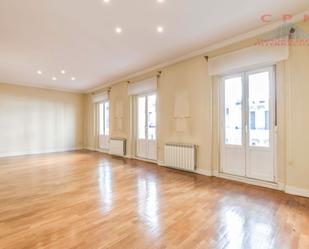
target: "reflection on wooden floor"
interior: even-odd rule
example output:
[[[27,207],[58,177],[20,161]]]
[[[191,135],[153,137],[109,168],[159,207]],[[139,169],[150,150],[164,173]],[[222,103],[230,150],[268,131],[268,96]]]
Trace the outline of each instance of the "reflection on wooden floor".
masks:
[[[92,152],[72,152],[66,153],[0,159],[0,248],[7,249],[32,248],[53,248],[58,249],[79,248],[83,249],[112,248],[132,248],[136,249],[149,248],[259,248],[273,248],[277,249],[292,248],[309,248],[309,199],[291,196],[278,191],[247,185],[226,180],[177,171],[138,161],[119,159]]]

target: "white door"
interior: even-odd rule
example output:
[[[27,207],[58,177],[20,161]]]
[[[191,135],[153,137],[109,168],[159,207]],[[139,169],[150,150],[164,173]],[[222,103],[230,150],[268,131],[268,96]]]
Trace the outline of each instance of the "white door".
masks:
[[[99,149],[107,151],[109,150],[109,102],[107,101],[105,101],[98,104],[99,106],[98,111],[99,131],[99,138],[98,145]]]
[[[156,94],[147,94],[145,95],[141,95],[137,96],[136,106],[137,112],[136,110],[137,115],[136,130],[136,156],[139,158],[151,160],[157,160],[157,153],[156,130]]]
[[[271,67],[253,71],[245,72],[241,74],[227,76],[222,79],[221,86],[221,144],[220,148],[221,160],[221,171],[224,173],[252,178],[271,182],[275,181],[274,153],[275,149],[274,142],[274,100],[275,96],[274,77],[274,69]]]
[[[235,175],[242,176],[246,176],[245,158],[245,154],[246,150],[244,132],[245,123],[244,114],[244,109],[243,101],[244,97],[244,93],[243,74],[229,76],[223,79],[222,84],[221,92],[222,96],[221,115],[221,135],[221,168],[222,172]]]

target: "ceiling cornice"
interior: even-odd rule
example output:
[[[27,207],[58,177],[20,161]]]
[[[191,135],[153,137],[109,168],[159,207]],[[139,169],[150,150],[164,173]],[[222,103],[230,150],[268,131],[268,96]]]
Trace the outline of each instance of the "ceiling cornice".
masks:
[[[198,56],[205,55],[205,54],[218,49],[252,38],[274,30],[282,25],[283,21],[279,21],[275,22],[266,26],[241,34],[214,44],[192,52],[165,62],[152,67],[147,68],[145,69],[129,75],[125,77],[119,78],[110,82],[104,83],[97,86],[88,90],[87,93],[95,92],[107,87],[117,84],[121,82],[130,80],[132,79],[154,71],[159,70],[163,68],[180,62]],[[294,23],[299,22],[303,20],[305,15],[309,15],[309,10],[300,13],[293,16],[289,23]]]
[[[24,83],[6,82],[2,82],[1,80],[0,84],[3,84],[15,86],[29,87],[34,88],[46,90],[58,91],[71,93],[82,94],[88,93],[88,91],[81,90],[77,90],[64,88],[53,87],[38,85],[39,84]]]

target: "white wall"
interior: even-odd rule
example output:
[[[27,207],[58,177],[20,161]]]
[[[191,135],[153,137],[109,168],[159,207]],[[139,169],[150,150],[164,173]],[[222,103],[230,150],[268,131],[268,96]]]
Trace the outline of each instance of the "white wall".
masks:
[[[5,84],[0,84],[0,156],[28,154],[69,150],[83,147],[83,114],[84,96],[80,94],[76,94],[28,87],[16,86]]]

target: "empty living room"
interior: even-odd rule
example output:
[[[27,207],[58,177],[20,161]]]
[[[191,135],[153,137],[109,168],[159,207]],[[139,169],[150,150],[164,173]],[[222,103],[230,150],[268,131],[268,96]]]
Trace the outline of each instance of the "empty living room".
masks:
[[[0,249],[309,249],[309,0],[89,0],[0,0]]]

